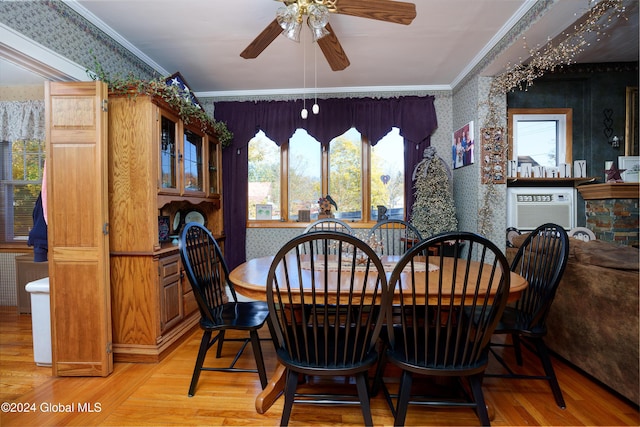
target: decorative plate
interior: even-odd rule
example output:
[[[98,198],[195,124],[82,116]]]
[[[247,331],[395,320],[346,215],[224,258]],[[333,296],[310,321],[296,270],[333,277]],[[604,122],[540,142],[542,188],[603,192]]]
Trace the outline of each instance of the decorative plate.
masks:
[[[204,226],[205,224],[205,217],[199,212],[194,210],[189,212],[185,215],[185,223],[195,222],[199,224]]]
[[[574,238],[587,242],[587,241],[596,240],[596,236],[590,229],[583,227],[575,227],[568,232],[568,236]]]
[[[175,214],[173,224],[173,230],[176,231],[178,230],[180,223],[181,218],[181,214],[178,210]]]
[[[513,227],[509,227],[506,231],[507,245],[509,247],[515,247],[513,243],[513,238],[521,234],[521,233],[517,228]]]

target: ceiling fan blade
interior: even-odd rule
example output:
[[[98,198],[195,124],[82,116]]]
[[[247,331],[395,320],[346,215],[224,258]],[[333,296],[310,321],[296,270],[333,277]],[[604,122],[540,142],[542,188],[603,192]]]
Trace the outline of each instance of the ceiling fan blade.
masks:
[[[282,33],[282,29],[275,18],[241,53],[240,56],[246,59],[256,58],[271,43]]]
[[[366,18],[407,25],[411,23],[416,16],[416,9],[415,4],[406,2],[387,0],[369,0],[365,1],[359,0],[338,0],[336,5],[337,9],[336,13],[353,16]]]
[[[329,34],[317,40],[320,47],[332,70],[335,71],[339,71],[347,68],[350,64],[349,60],[340,43],[337,37],[329,24],[327,24],[325,28],[329,31]]]

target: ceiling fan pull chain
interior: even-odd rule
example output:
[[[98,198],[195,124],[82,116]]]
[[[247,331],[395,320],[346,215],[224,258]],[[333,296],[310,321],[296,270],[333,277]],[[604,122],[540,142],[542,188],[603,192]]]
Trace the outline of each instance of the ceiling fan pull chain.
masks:
[[[312,107],[312,111],[315,116],[319,113],[319,106],[317,102],[317,48],[317,42],[314,46],[314,103]]]
[[[303,108],[301,112],[301,117],[304,121],[308,116],[308,112],[306,108],[306,42],[304,34],[303,36],[302,42],[303,46],[303,94],[302,92],[303,98]]]

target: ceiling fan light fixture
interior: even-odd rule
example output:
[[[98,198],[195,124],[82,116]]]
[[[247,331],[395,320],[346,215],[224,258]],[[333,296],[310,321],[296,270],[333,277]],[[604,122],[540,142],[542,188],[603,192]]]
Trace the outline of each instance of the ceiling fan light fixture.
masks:
[[[322,5],[312,4],[307,9],[308,14],[308,18],[307,22],[312,32],[312,36],[314,42],[323,37],[329,34],[329,31],[325,28],[328,23],[329,17],[329,12],[328,8]]]
[[[283,35],[289,39],[296,42],[300,43],[300,35],[302,26],[301,24],[297,22],[293,22],[283,31]]]
[[[279,8],[276,13],[276,19],[278,23],[283,30],[282,34],[289,39],[300,43],[301,20],[300,9],[297,3],[293,3]]]

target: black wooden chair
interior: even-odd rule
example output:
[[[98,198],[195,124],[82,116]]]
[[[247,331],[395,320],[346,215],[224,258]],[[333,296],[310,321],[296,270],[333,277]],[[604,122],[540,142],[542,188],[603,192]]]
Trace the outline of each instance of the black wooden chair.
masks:
[[[403,255],[408,249],[422,240],[421,234],[413,225],[406,221],[400,220],[383,220],[372,227],[369,233],[369,240],[373,239],[381,245],[377,252],[381,255]]]
[[[320,231],[337,232],[345,233],[351,235],[355,235],[353,229],[346,223],[338,219],[332,218],[322,218],[310,224],[304,229],[303,234]],[[314,251],[317,253],[323,253],[322,251],[326,249],[328,254],[336,254],[336,250],[335,245],[324,248],[322,246],[322,241],[318,240],[315,243]],[[305,245],[302,250],[308,250],[309,245]]]
[[[561,226],[547,222],[530,233],[521,246],[511,264],[511,270],[526,278],[529,283],[527,288],[516,303],[507,307],[494,333],[501,335],[509,334],[512,339],[512,344],[502,343],[491,343],[492,353],[508,372],[507,374],[486,374],[492,377],[523,379],[540,379],[548,381],[557,404],[561,409],[566,407],[561,390],[554,371],[549,353],[543,339],[547,332],[546,320],[568,260],[569,248],[569,238],[566,232]],[[522,367],[521,344],[526,346],[540,358],[545,374],[540,376],[516,374],[496,351],[494,347],[513,347],[515,351],[516,363]]]
[[[341,220],[334,218],[323,218],[317,220],[310,224],[304,229],[303,233],[306,233],[316,231],[334,231],[346,233],[352,235],[354,234],[353,230],[348,224]]]
[[[258,331],[265,323],[268,317],[268,308],[265,302],[239,302],[232,282],[228,279],[229,271],[218,244],[209,231],[202,225],[195,223],[188,223],[184,228],[180,241],[180,252],[183,266],[192,288],[201,313],[200,327],[204,330],[189,390],[189,397],[194,395],[201,371],[248,372],[258,373],[262,388],[266,386],[267,380]],[[239,341],[243,343],[228,367],[203,367],[204,361],[209,349],[218,341],[216,357],[221,358],[222,348],[225,341]],[[234,367],[242,354],[249,341],[251,342],[257,369],[244,369]],[[226,330],[240,330],[249,332],[249,338],[225,338]],[[230,302],[226,290],[227,286],[232,297]]]
[[[362,241],[345,233],[333,232],[313,232],[298,236],[290,241],[276,254],[268,274],[267,285],[267,300],[274,333],[273,338],[278,359],[286,368],[285,402],[280,425],[287,425],[291,415],[293,403],[317,403],[328,404],[347,403],[360,404],[365,425],[373,425],[369,400],[368,370],[377,362],[376,342],[382,326],[383,314],[382,308],[387,295],[387,282],[383,266],[373,250]],[[357,393],[347,393],[346,384],[340,383],[338,393],[297,393],[299,373],[311,379],[317,377],[355,377]],[[314,392],[318,391],[320,384],[304,384]],[[325,256],[329,247],[337,248],[336,255]],[[318,246],[324,247],[318,252],[314,249]]]
[[[387,313],[394,313],[387,318],[388,346],[381,364],[390,362],[402,371],[397,394],[391,394],[390,385],[383,378],[384,367],[378,371],[376,382],[380,384],[395,418],[395,425],[404,425],[409,404],[443,407],[473,407],[483,425],[490,425],[489,417],[482,389],[483,375],[488,362],[489,345],[492,333],[506,305],[510,288],[510,273],[507,258],[492,242],[477,234],[462,232],[446,233],[426,239],[409,249],[393,270],[389,282],[391,296],[388,300]],[[413,379],[416,375],[430,377],[452,377],[460,387],[432,387],[437,381],[412,392]],[[454,245],[454,257],[447,257],[442,250],[435,256],[433,249],[448,241],[454,241],[465,245]],[[398,401],[394,407],[394,397]]]

